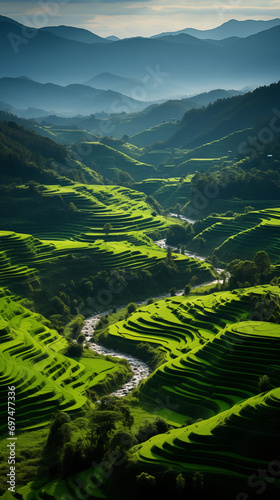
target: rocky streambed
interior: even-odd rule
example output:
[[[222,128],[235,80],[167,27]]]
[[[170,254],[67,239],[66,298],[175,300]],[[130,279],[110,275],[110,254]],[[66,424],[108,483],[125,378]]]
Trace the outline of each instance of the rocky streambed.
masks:
[[[114,396],[123,397],[130,393],[135,387],[137,387],[141,380],[147,378],[152,371],[146,363],[128,354],[117,351],[103,346],[90,340],[94,337],[95,328],[101,317],[107,313],[105,311],[104,313],[95,315],[85,320],[82,332],[85,336],[86,340],[90,343],[90,348],[99,354],[108,355],[114,357],[123,358],[127,359],[132,370],[133,374],[132,378],[119,389],[111,394]]]

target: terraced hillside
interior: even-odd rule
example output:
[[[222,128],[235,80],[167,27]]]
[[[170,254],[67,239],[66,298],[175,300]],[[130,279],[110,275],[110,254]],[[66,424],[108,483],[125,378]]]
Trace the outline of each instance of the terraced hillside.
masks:
[[[113,343],[117,339],[124,347],[133,348],[134,342],[148,342],[166,352],[166,363],[158,368],[145,384],[142,391],[150,402],[160,396],[164,401],[168,397],[184,414],[199,417],[211,416],[231,407],[238,401],[258,393],[258,378],[269,369],[273,371],[276,367],[279,354],[279,329],[276,325],[243,322],[249,315],[252,308],[252,296],[262,296],[268,292],[279,295],[279,288],[269,286],[244,289],[231,292],[218,292],[205,297],[192,298],[180,297],[172,298],[142,307],[128,319],[110,326],[105,341]],[[273,376],[273,385],[280,385],[280,375],[277,371]],[[269,335],[273,328],[277,331],[277,335]],[[264,359],[263,348],[267,352]],[[246,357],[251,359],[245,362]]]
[[[86,140],[96,141],[97,137],[95,135],[86,130],[79,129],[79,128],[73,125],[72,126],[62,125],[60,126],[56,125],[34,125],[34,129],[37,133],[41,135],[49,138],[65,146],[69,146],[75,143]]]
[[[40,275],[48,272],[52,273],[52,267],[62,267],[63,261],[69,261],[69,253],[72,257],[72,278],[75,274],[75,265],[80,263],[74,260],[88,257],[88,272],[93,273],[105,269],[148,269],[153,267],[158,263],[166,259],[166,252],[149,242],[147,243],[135,237],[134,243],[118,241],[106,242],[100,239],[95,241],[96,236],[92,233],[86,233],[80,237],[85,241],[57,240],[40,240],[30,235],[4,231],[0,231],[0,263],[1,269],[0,284],[6,284],[22,282],[27,283],[38,279]],[[187,258],[179,254],[174,254],[174,260],[182,271],[188,266],[195,272],[205,271],[211,278],[210,266],[201,264],[193,259]]]
[[[165,141],[177,131],[179,127],[178,123],[170,122],[164,122],[142,131],[135,134],[130,137],[131,143],[139,147],[144,147],[155,142],[161,141]]]
[[[183,207],[187,199],[189,199],[191,191],[191,183],[192,175],[189,175],[184,178],[177,177],[173,178],[163,179],[158,178],[152,179],[147,179],[141,182],[133,184],[133,188],[150,196],[152,195],[164,208],[168,208],[175,207],[177,203],[180,203]],[[169,169],[165,166],[165,170]]]
[[[194,159],[194,158],[204,160],[209,159],[209,164],[206,160],[204,164],[204,170],[211,166],[210,160],[218,165],[220,165],[223,161],[228,160],[232,161],[239,153],[238,149],[241,143],[248,138],[248,135],[253,134],[253,128],[249,128],[247,129],[238,131],[216,140],[202,145],[190,150],[183,155],[180,162],[176,166],[175,173],[181,176],[184,172],[188,172],[191,167],[190,161]]]
[[[105,300],[99,293],[104,292],[107,300],[123,303],[124,293],[129,300],[135,287],[136,279],[138,297],[149,294],[152,285],[158,294],[169,290],[172,286],[183,287],[194,274],[200,282],[213,280],[213,271],[211,266],[179,254],[173,254],[170,264],[175,264],[172,268],[165,268],[167,255],[166,251],[153,244],[150,235],[164,235],[171,222],[164,217],[156,214],[157,204],[150,198],[152,205],[148,205],[145,194],[123,187],[76,184],[65,186],[51,185],[35,185],[12,187],[4,191],[0,201],[3,231],[0,231],[0,284],[7,286],[15,293],[25,296],[34,301],[36,307],[47,317],[54,316],[55,327],[59,328],[69,320],[71,316],[77,314],[82,310],[82,314],[89,314],[101,307]],[[112,283],[118,284],[111,294]],[[59,300],[55,302],[53,298],[58,296]],[[59,313],[60,324],[56,321]],[[94,302],[99,295],[98,304]],[[92,306],[85,306],[86,302]]]
[[[231,409],[211,418],[180,429],[177,429],[153,438],[141,445],[135,455],[144,470],[153,471],[157,465],[164,467],[171,464],[182,472],[203,474],[207,481],[208,495],[214,498],[241,499],[257,498],[260,493],[266,492],[266,499],[276,498],[279,491],[279,426],[280,404],[280,389],[278,388],[267,393],[252,397],[235,405]],[[265,472],[265,476],[261,475],[260,471]]]
[[[154,209],[146,203],[146,196],[141,193],[126,188],[114,186],[91,186],[77,183],[69,186],[53,185],[47,185],[34,189],[24,186],[3,193],[1,197],[1,206],[3,210],[1,216],[1,225],[3,229],[12,229],[18,232],[27,233],[43,239],[64,239],[81,237],[86,232],[91,232],[97,237],[107,238],[103,228],[106,223],[110,223],[113,228],[109,231],[115,236],[122,235],[122,239],[126,239],[125,235],[143,231],[147,234],[152,233],[155,229],[164,230],[167,225],[166,221],[163,217],[151,215]]]
[[[80,363],[62,354],[68,345],[66,340],[54,330],[48,327],[48,322],[41,316],[34,313],[22,306],[18,298],[6,294],[5,289],[0,288],[0,327],[1,331],[0,354],[0,398],[1,402],[0,419],[1,423],[0,430],[7,432],[7,386],[15,386],[16,396],[16,423],[17,431],[44,425],[50,420],[54,412],[61,409],[74,416],[90,405],[85,392],[89,389],[93,389],[103,380],[121,368],[115,360],[110,361],[102,357],[81,358]]]
[[[129,174],[134,180],[139,181],[151,177],[155,175],[156,170],[153,166],[139,161],[131,157],[124,153],[102,143],[96,142],[90,142],[88,141],[78,146],[73,145],[70,149],[71,154],[75,157],[75,153],[80,155],[84,148],[83,161],[84,163],[115,183],[119,182],[124,177],[123,173]]]
[[[136,470],[154,475],[158,468],[176,467],[176,471],[190,473],[199,472],[205,475],[209,494],[216,490],[218,477],[222,488],[213,498],[226,498],[233,500],[239,492],[249,490],[247,479],[250,474],[276,459],[279,453],[280,379],[279,361],[280,349],[280,325],[271,322],[250,320],[254,300],[264,300],[268,302],[280,294],[279,286],[266,285],[229,292],[219,292],[203,297],[178,297],[156,302],[141,308],[126,320],[110,326],[102,340],[112,345],[118,340],[118,345],[131,352],[138,343],[148,343],[166,353],[166,360],[140,387],[140,401],[161,409],[159,413],[171,422],[187,422],[191,420],[196,423],[151,438],[136,449],[133,462]],[[272,486],[279,487],[278,475],[271,474],[276,479]]]
[[[259,210],[254,210],[236,217],[224,217],[213,215],[197,223],[194,227],[196,233],[196,237],[190,245],[190,248],[197,248],[196,242],[199,237],[205,238],[205,247],[204,251],[209,255],[214,252],[218,256],[221,261],[227,262],[240,257],[241,253],[243,259],[252,259],[256,252],[260,250],[266,251],[273,263],[279,263],[280,241],[280,209],[275,207]]]

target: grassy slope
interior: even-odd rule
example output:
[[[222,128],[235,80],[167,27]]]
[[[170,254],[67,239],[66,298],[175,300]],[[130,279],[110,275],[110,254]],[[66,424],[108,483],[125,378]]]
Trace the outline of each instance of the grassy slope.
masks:
[[[165,141],[178,130],[179,126],[177,123],[170,122],[166,122],[142,131],[130,137],[130,142],[135,145],[139,147],[144,147],[155,142],[161,141]]]
[[[46,320],[41,316],[23,307],[16,297],[7,295],[1,288],[0,308],[1,312],[0,319],[1,334],[0,355],[1,375],[0,379],[1,417],[1,430],[7,432],[6,414],[7,386],[12,385],[16,386],[16,427],[17,431],[39,427],[47,424],[56,410],[63,410],[75,415],[90,404],[86,396],[86,389],[92,389],[104,379],[121,368],[115,361],[96,356],[81,358],[80,362],[64,356],[63,353],[67,346],[67,341],[54,330],[50,329]]]
[[[184,154],[181,163],[176,167],[180,171],[187,167],[187,161],[196,158],[209,158],[216,159],[217,163],[221,157],[223,158],[227,157],[229,152],[231,153],[230,157],[232,158],[238,154],[238,148],[241,143],[248,138],[248,135],[252,134],[252,128],[247,128],[247,129],[238,131],[230,134],[226,136],[208,143],[206,143],[191,150]]]

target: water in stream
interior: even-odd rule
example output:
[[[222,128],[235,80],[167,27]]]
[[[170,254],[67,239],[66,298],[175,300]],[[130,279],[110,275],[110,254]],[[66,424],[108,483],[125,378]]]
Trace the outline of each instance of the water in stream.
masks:
[[[96,325],[99,321],[102,315],[107,314],[106,313],[98,314],[85,320],[82,332],[85,335],[86,341],[90,342],[90,348],[98,353],[98,354],[109,355],[113,357],[123,358],[127,359],[131,368],[133,372],[132,378],[119,389],[111,394],[113,396],[123,397],[130,393],[135,387],[137,387],[141,380],[147,378],[152,371],[147,364],[134,357],[130,355],[119,352],[90,341],[90,340],[94,335],[94,330]]]

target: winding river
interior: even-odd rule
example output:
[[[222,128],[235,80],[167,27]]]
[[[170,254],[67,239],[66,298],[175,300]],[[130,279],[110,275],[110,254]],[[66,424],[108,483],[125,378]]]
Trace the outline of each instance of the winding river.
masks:
[[[147,364],[140,360],[128,354],[122,353],[118,351],[108,348],[96,343],[89,341],[94,335],[95,326],[99,321],[102,315],[108,314],[104,311],[104,313],[96,315],[85,320],[82,332],[85,335],[86,341],[90,342],[90,348],[99,354],[108,355],[114,357],[123,358],[127,359],[131,368],[133,372],[132,378],[119,389],[111,394],[113,396],[123,397],[130,393],[135,387],[137,387],[141,380],[147,378],[152,371]]]
[[[111,394],[113,396],[123,397],[130,393],[135,387],[137,387],[141,380],[146,378],[153,372],[146,363],[128,354],[124,353],[105,347],[90,340],[94,337],[95,327],[103,315],[109,314],[110,310],[105,312],[99,313],[85,320],[82,331],[85,336],[86,341],[90,343],[90,348],[99,354],[105,355],[109,355],[113,357],[123,358],[127,359],[133,372],[132,378],[119,389]],[[185,255],[201,260],[205,260],[205,257],[186,251]],[[160,248],[167,248],[166,241],[167,240],[163,239],[155,242]],[[157,297],[153,297],[153,299],[158,300],[170,297],[170,292]],[[203,285],[215,284],[219,281],[214,279],[214,281],[201,284],[194,287],[197,288]],[[179,215],[180,219],[192,223],[196,222]],[[138,305],[146,304],[148,299],[147,298],[145,301],[136,303]],[[184,291],[178,291],[177,295],[181,295]],[[177,214],[169,214],[170,216],[177,217]],[[223,269],[217,269],[218,273]],[[126,306],[122,306],[117,309],[121,309]],[[176,247],[171,247],[171,249],[176,249]]]

